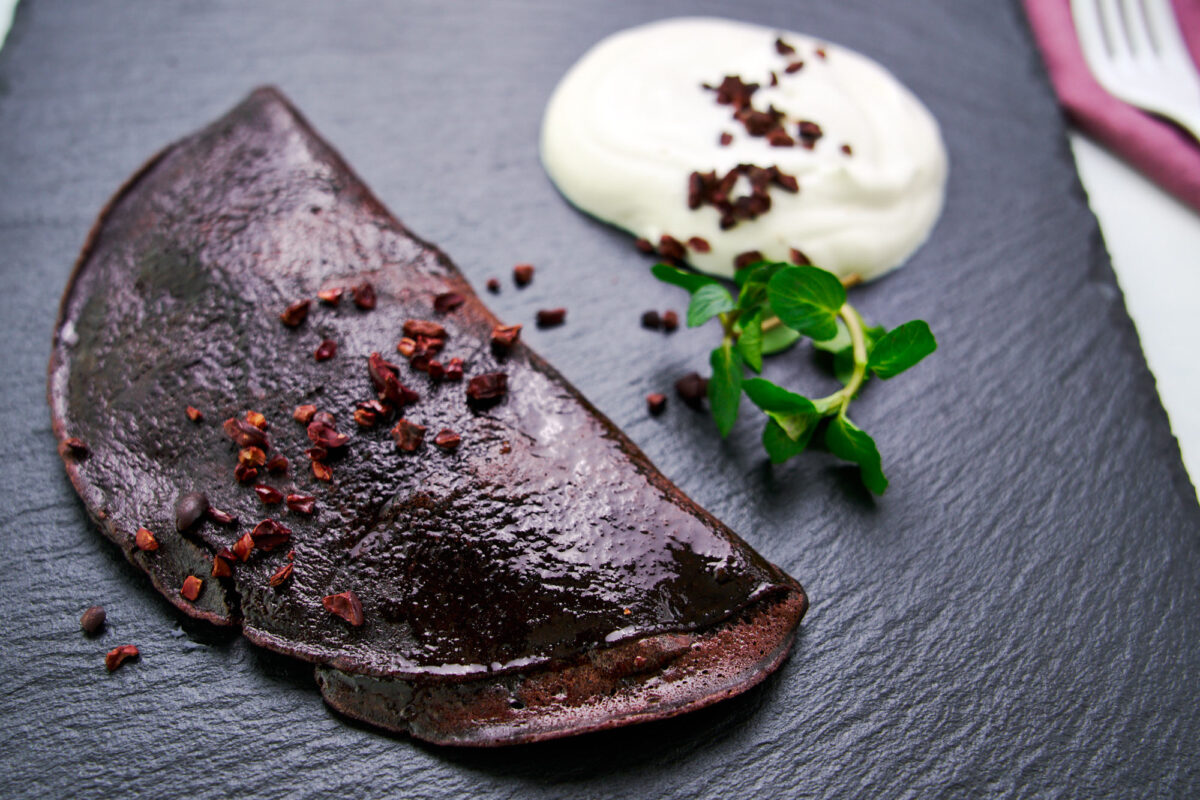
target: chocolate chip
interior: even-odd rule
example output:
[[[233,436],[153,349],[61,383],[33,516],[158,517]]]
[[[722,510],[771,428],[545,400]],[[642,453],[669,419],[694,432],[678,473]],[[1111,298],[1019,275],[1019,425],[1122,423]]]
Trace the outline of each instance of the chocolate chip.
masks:
[[[701,377],[698,373],[692,372],[678,379],[675,384],[675,388],[678,395],[684,403],[694,410],[702,410],[702,403],[707,395],[707,379]]]
[[[92,606],[85,610],[80,619],[80,626],[82,631],[88,636],[94,636],[100,633],[104,629],[106,618],[106,610],[101,606]]]

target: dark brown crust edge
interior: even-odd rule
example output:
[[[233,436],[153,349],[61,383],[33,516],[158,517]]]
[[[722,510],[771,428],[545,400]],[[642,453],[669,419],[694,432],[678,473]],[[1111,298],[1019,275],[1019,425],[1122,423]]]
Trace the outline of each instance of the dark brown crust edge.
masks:
[[[378,727],[408,734],[439,745],[485,747],[531,743],[681,715],[741,694],[760,683],[786,659],[809,601],[802,592],[761,600],[738,616],[696,635],[663,634],[629,642],[582,657],[569,665],[458,684],[425,685],[351,675],[323,665],[314,670],[326,702],[341,714]],[[630,664],[641,658],[643,671],[630,672]]]

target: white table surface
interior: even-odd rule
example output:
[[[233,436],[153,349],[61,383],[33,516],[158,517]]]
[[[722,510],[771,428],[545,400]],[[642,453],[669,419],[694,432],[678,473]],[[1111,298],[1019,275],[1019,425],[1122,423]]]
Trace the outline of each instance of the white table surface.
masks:
[[[1177,201],[1101,147],[1080,134],[1071,133],[1071,143],[1080,177],[1101,227],[1129,313],[1136,326],[1149,367],[1156,378],[1158,391],[1194,487],[1200,482],[1200,358],[1192,348],[1197,338],[1193,324],[1200,321],[1200,214]],[[0,0],[0,48],[9,28],[17,0]]]

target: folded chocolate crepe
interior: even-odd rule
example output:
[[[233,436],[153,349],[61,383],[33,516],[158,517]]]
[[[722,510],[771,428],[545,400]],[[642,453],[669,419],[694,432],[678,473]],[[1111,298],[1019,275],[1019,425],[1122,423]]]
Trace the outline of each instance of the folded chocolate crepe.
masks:
[[[186,615],[238,627],[257,645],[312,662],[326,701],[346,715],[442,744],[490,745],[534,741],[669,716],[710,704],[754,686],[783,661],[807,604],[803,589],[665,479],[630,440],[486,309],[445,254],[406,231],[277,90],[261,88],[211,126],[167,148],[134,175],[105,208],[88,239],[62,301],[48,376],[53,422],[70,478],[99,527]]]

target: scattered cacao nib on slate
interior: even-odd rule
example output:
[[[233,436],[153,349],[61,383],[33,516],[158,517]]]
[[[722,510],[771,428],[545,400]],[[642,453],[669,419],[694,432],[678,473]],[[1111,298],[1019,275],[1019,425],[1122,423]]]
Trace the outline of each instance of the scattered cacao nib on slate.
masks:
[[[248,483],[257,478],[258,472],[257,468],[240,463],[235,467],[234,474],[235,478],[238,482],[243,484]]]
[[[184,531],[192,527],[207,511],[209,504],[207,497],[201,492],[190,492],[184,494],[178,499],[175,510],[175,522],[177,531]]]
[[[678,328],[679,320],[678,313],[672,310],[667,310],[662,315],[662,327],[665,332],[672,332]]]
[[[160,548],[157,539],[152,532],[145,528],[139,528],[135,534],[135,545],[139,551],[150,552],[156,551]]]
[[[544,309],[537,311],[536,316],[537,325],[541,328],[555,327],[561,325],[565,322],[566,312],[566,308],[556,308],[554,309]]]
[[[678,379],[675,384],[675,388],[678,395],[684,403],[694,410],[701,410],[703,401],[707,395],[708,380],[702,377],[698,373],[692,372]]]
[[[340,617],[353,626],[358,627],[364,623],[364,617],[361,603],[354,591],[346,591],[341,593],[326,596],[322,598],[322,605],[330,612]]]
[[[480,407],[492,404],[499,401],[507,393],[507,374],[503,372],[484,373],[468,380],[467,391],[468,400],[473,406]]]
[[[312,421],[313,417],[317,412],[316,406],[312,405],[301,405],[296,407],[293,413],[293,419],[298,422],[305,425]]]
[[[133,645],[123,645],[115,648],[108,652],[105,658],[105,666],[110,673],[116,670],[125,662],[130,659],[138,658],[140,654],[138,648]]]
[[[266,519],[256,525],[254,529],[249,534],[256,548],[266,551],[271,551],[276,547],[289,541],[292,535],[292,530],[276,520]]]
[[[288,470],[289,462],[287,458],[281,454],[276,454],[267,461],[266,466],[267,470],[271,473],[278,474],[284,473]]]
[[[459,381],[463,378],[464,372],[464,367],[463,360],[457,357],[453,357],[446,363],[444,379],[448,381]]]
[[[293,571],[293,563],[289,561],[279,568],[276,572],[272,574],[268,581],[270,587],[278,587],[285,583],[291,576]]]
[[[328,288],[320,290],[317,295],[319,300],[324,304],[331,306],[338,306],[345,290],[339,287],[334,288]]]
[[[261,431],[265,431],[268,427],[268,423],[265,416],[259,412],[252,410],[246,413],[245,419],[248,423]]]
[[[419,448],[423,441],[426,428],[402,418],[390,432],[398,449],[407,452],[413,452]]]
[[[336,355],[337,347],[337,342],[327,339],[320,343],[314,352],[314,359],[319,362],[331,359]]]
[[[501,282],[495,277],[487,278],[486,285],[487,290],[493,294],[499,294],[501,289]]]
[[[415,355],[417,348],[417,343],[414,338],[404,337],[397,343],[397,352],[406,358],[410,358]]]
[[[660,393],[652,393],[647,395],[646,400],[649,413],[656,416],[662,413],[666,407],[667,399],[665,395]]]
[[[461,306],[465,301],[464,296],[457,292],[446,292],[436,295],[434,302],[434,308],[436,312],[445,314],[450,312]]]
[[[323,421],[314,420],[307,427],[307,436],[314,444],[327,449],[334,449],[344,446],[349,440],[349,436],[339,432],[331,425]]]
[[[444,450],[451,451],[457,449],[461,442],[461,437],[456,433],[449,429],[443,429],[435,436],[434,441],[435,445]]]
[[[265,451],[270,448],[266,434],[259,428],[247,421],[235,418],[229,418],[223,424],[223,429],[227,436],[231,439],[241,448],[250,447],[258,447]]]
[[[315,497],[310,495],[290,494],[286,496],[286,505],[290,510],[307,515],[313,514],[315,509]]]
[[[348,266],[374,281],[384,302],[371,314],[329,313],[354,341],[394,344],[404,320],[429,315],[435,294],[458,291],[466,300],[454,313],[455,340],[475,377],[499,369],[488,345],[495,319],[446,256],[408,233],[278,93],[261,89],[224,119],[163,151],[107,204],[64,295],[49,371],[54,426],[94,444],[86,466],[67,456],[63,463],[102,532],[124,547],[132,563],[188,615],[241,629],[257,645],[314,663],[317,682],[331,707],[370,724],[439,743],[494,745],[547,739],[671,716],[744,691],[779,666],[807,605],[799,585],[700,509],[650,464],[632,442],[528,347],[515,348],[504,365],[518,396],[486,413],[467,411],[457,390],[429,397],[432,431],[450,427],[470,445],[471,458],[398,453],[365,434],[349,448],[329,496],[338,509],[316,520],[295,515],[294,542],[305,542],[297,571],[275,598],[266,593],[278,557],[256,551],[249,533],[237,540],[234,575],[188,603],[176,590],[185,575],[209,576],[215,560],[192,540],[148,558],[128,545],[143,513],[162,507],[161,489],[229,473],[232,457],[241,447],[193,426],[145,424],[172,420],[199,397],[216,409],[240,403],[323,403],[345,415],[368,387],[362,371],[314,363],[311,344],[272,319],[279,293],[297,298],[345,281]],[[379,600],[383,613],[354,628],[317,603],[322,593],[349,589]],[[143,265],[166,249],[179,250],[203,280],[139,281]],[[196,335],[212,322],[254,344],[237,352],[239,367],[217,375],[187,368],[196,357],[227,364],[232,340]],[[497,537],[495,520],[512,512],[521,519],[521,536]],[[588,687],[565,704],[540,691],[549,685]],[[472,675],[445,676],[447,664],[506,664]],[[580,548],[608,554],[603,565],[579,558]],[[518,695],[527,706],[519,712],[493,700]],[[573,479],[586,469],[592,489],[582,494]],[[291,455],[300,431],[279,432]],[[413,558],[391,558],[403,536]],[[345,235],[352,230],[370,230],[370,245]],[[225,270],[210,245],[241,269]],[[640,655],[644,678],[626,678]],[[390,614],[402,588],[405,613]],[[202,531],[205,538],[234,536],[222,529]],[[713,560],[725,564],[726,578],[716,580]],[[624,642],[605,641],[617,629],[628,631]],[[543,568],[565,578],[546,582]],[[77,332],[68,348],[63,328]]]
[[[423,336],[429,339],[446,339],[446,332],[443,326],[438,323],[426,320],[419,320],[411,319],[405,321],[403,328],[404,336],[416,339]]]
[[[261,448],[255,447],[247,447],[241,449],[238,454],[238,463],[250,467],[257,467],[265,465],[267,460],[266,455]]]
[[[306,299],[291,304],[280,314],[280,318],[283,324],[288,327],[297,327],[304,322],[308,314],[311,303],[312,302]]]
[[[313,416],[312,421],[328,426],[335,429],[337,424],[335,416],[330,411],[317,411]],[[392,369],[395,369],[395,365],[390,365]]]
[[[654,310],[647,310],[641,316],[641,327],[652,330],[659,330],[662,326],[662,321],[658,312]]]
[[[200,410],[192,406],[186,406],[186,417],[193,422],[199,422],[203,420],[203,415]]]
[[[535,269],[532,264],[522,263],[513,267],[513,278],[517,286],[522,287],[529,285],[532,282]]]
[[[311,467],[314,477],[319,480],[325,482],[331,482],[333,477],[333,472],[331,467],[321,461],[315,460],[311,462]]]
[[[359,408],[354,411],[353,418],[356,424],[364,428],[370,428],[375,426],[378,421],[378,416],[374,411],[363,408]]]
[[[514,325],[497,325],[492,329],[491,338],[491,342],[493,346],[507,352],[518,340],[522,326],[519,323]]]
[[[82,631],[89,637],[98,635],[104,628],[106,619],[106,612],[103,607],[98,605],[90,607],[83,612],[80,619],[80,626]]]
[[[206,512],[206,516],[212,521],[216,523],[225,525],[230,524],[235,524],[237,521],[237,517],[233,515],[210,505]]]
[[[203,583],[202,579],[194,575],[190,575],[185,578],[180,590],[180,595],[186,599],[193,602],[197,600],[202,589]]]
[[[371,310],[375,308],[377,303],[376,293],[373,285],[368,282],[363,282],[352,288],[352,294],[354,303],[359,309],[366,310]]]

